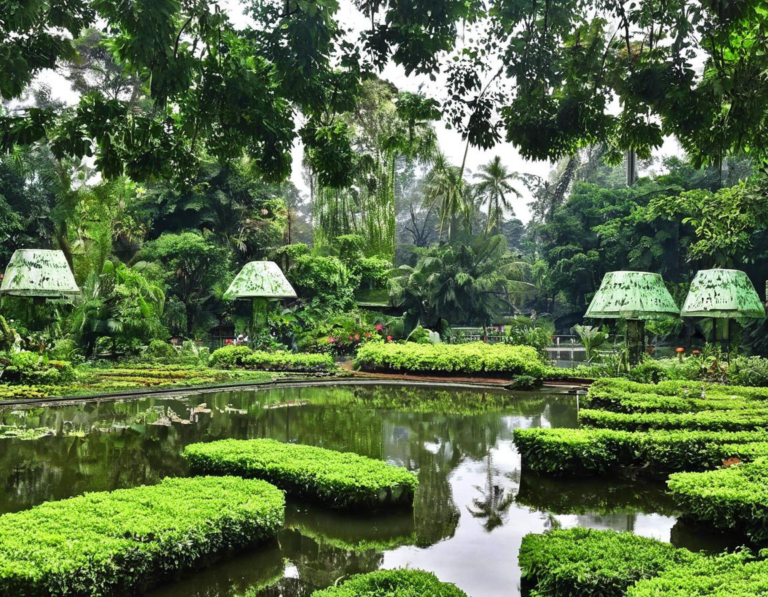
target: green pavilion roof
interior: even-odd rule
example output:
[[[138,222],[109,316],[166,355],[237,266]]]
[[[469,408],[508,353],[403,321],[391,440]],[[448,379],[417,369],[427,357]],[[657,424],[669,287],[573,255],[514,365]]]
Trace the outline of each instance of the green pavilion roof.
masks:
[[[62,251],[54,250],[28,249],[20,249],[15,251],[6,269],[0,288],[0,294],[27,297],[64,298],[76,296],[80,292],[68,263]]]
[[[246,264],[233,281],[225,294],[226,298],[234,299],[241,298],[269,298],[273,299],[296,298],[297,294],[277,264],[269,261],[254,261]]]
[[[608,272],[604,277],[600,288],[594,297],[584,317],[599,319],[605,318],[626,319],[654,319],[672,316],[679,316],[679,310],[659,274],[644,272],[626,271]]]
[[[692,282],[682,310],[682,315],[686,317],[740,318],[764,318],[766,315],[764,306],[747,274],[741,270],[723,269],[699,270]]]

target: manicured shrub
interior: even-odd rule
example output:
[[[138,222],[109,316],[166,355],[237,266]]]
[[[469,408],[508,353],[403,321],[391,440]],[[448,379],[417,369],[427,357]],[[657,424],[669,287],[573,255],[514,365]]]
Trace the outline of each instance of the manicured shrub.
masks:
[[[210,357],[210,366],[226,369],[243,366],[243,359],[251,355],[253,352],[248,346],[241,346],[229,345],[218,349],[213,352]]]
[[[594,390],[590,389],[589,394],[580,402],[585,407],[616,412],[629,413],[670,412],[682,413],[695,412],[709,410],[732,410],[767,409],[768,405],[763,401],[746,398],[737,398],[717,395],[705,398],[694,398],[635,392],[615,391],[602,389]]]
[[[684,566],[671,567],[657,577],[641,581],[627,590],[627,597],[755,597],[765,595],[768,590],[768,561],[755,561],[746,551],[709,558],[700,558]]]
[[[284,443],[266,440],[225,440],[208,443],[199,443],[188,446],[183,453],[193,472],[200,474],[234,475],[251,478],[259,478],[270,482],[292,495],[314,499],[334,508],[373,508],[384,505],[411,505],[418,483],[416,475],[402,468],[352,453],[346,453],[310,446]]]
[[[768,459],[760,458],[752,463],[737,464],[729,467],[701,473],[680,473],[672,475],[668,481],[669,488],[675,501],[687,516],[720,529],[745,533],[756,542],[765,542],[768,538]]]
[[[579,412],[579,421],[584,425],[594,427],[631,431],[688,429],[687,430],[735,431],[764,429],[768,427],[768,408],[764,403],[761,409],[751,410],[723,410],[682,413],[655,412],[649,413],[617,413],[608,411],[584,409]]]
[[[358,352],[355,362],[356,367],[364,370],[406,373],[427,373],[431,372],[469,374],[486,374],[512,376],[525,375],[541,381],[545,372],[545,367],[536,350],[531,347],[477,342],[459,345],[439,344],[418,344],[370,343],[362,346]]]
[[[442,582],[433,574],[415,569],[402,569],[398,570],[383,570],[356,576],[335,587],[313,592],[311,597],[467,597],[465,593],[454,585]]]
[[[651,476],[662,476],[681,471],[701,471],[713,469],[729,458],[736,457],[747,460],[766,455],[762,450],[765,442],[765,432],[660,431],[637,432],[603,429],[551,429],[533,428],[514,430],[514,440],[526,467],[543,473],[577,475],[610,473],[622,467],[631,467],[634,472]],[[755,444],[754,449],[749,450],[747,444]]]
[[[536,595],[551,597],[624,597],[628,588],[639,580],[652,577],[667,569],[698,561],[702,557],[683,549],[678,549],[670,544],[628,533],[575,528],[567,530],[556,530],[543,534],[528,534],[523,539],[519,555],[523,586],[534,590]]]
[[[283,492],[262,481],[214,477],[210,478],[180,479],[167,478],[158,485],[108,492],[92,493],[61,501],[49,502],[25,511],[0,516],[0,594],[32,596],[139,594],[158,581],[178,571],[199,565],[206,558],[233,548],[249,546],[273,537],[282,525],[285,505]]]
[[[15,400],[40,399],[48,397],[51,395],[51,388],[33,386],[19,385],[0,385],[0,401]]]
[[[726,385],[697,381],[663,381],[656,384],[648,383],[641,383],[615,378],[607,378],[594,381],[590,389],[599,390],[619,390],[627,392],[635,392],[671,396],[678,396],[694,398],[735,397],[768,400],[768,388],[748,387],[732,385]]]
[[[242,359],[242,366],[250,369],[280,371],[315,372],[323,372],[333,370],[335,366],[332,356],[325,354],[298,354],[283,352],[272,353],[261,351],[255,351]]]
[[[727,370],[728,379],[731,384],[740,385],[765,387],[768,386],[768,359],[757,357],[738,357],[731,360]]]

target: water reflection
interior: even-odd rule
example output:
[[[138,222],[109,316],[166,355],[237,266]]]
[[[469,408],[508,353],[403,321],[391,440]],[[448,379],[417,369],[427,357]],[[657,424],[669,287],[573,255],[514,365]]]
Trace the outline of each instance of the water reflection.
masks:
[[[155,590],[155,597],[231,597],[249,590],[252,596],[305,595],[350,574],[406,565],[430,570],[476,597],[519,595],[519,572],[516,565],[520,541],[526,533],[576,525],[625,530],[695,546],[718,546],[718,540],[676,524],[674,511],[661,486],[620,482],[556,480],[521,471],[520,460],[512,441],[512,431],[519,427],[574,427],[577,423],[573,397],[530,393],[460,392],[421,387],[365,386],[321,387],[195,395],[0,411],[0,424],[49,429],[53,435],[36,441],[0,440],[0,474],[5,490],[0,495],[0,511],[7,512],[83,493],[159,482],[163,476],[188,474],[180,452],[188,443],[226,438],[271,438],[360,453],[418,471],[420,483],[413,512],[368,517],[344,515],[301,503],[289,503],[285,530],[269,545],[206,569],[183,575],[178,581]]]

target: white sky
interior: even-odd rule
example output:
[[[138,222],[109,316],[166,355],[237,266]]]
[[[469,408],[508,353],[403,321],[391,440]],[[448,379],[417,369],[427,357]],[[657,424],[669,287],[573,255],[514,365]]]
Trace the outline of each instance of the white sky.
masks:
[[[517,150],[508,143],[502,143],[487,151],[477,148],[470,147],[466,164],[467,169],[472,172],[498,154],[506,166],[513,172],[533,174],[543,177],[548,176],[553,164],[547,161],[532,161],[522,158]],[[434,82],[424,75],[416,75],[406,76],[402,68],[390,63],[380,76],[393,83],[401,90],[413,92],[420,91],[442,103],[444,98],[445,80],[440,74]],[[461,164],[465,147],[465,143],[456,131],[444,128],[444,124],[437,122],[435,126],[441,150],[457,165]],[[78,99],[70,85],[63,77],[52,71],[45,71],[37,79],[51,86],[54,96],[70,103],[75,103]],[[359,32],[366,26],[365,18],[354,6],[352,0],[340,0],[339,20],[344,27]],[[291,181],[307,195],[309,191],[303,177],[301,165],[303,149],[297,138],[292,152],[293,162]],[[246,26],[250,19],[243,14],[240,0],[221,0],[220,4],[229,14],[236,26]],[[514,208],[516,217],[527,223],[532,218],[528,204],[531,199],[530,192],[521,184],[519,188],[524,196],[516,201]],[[667,155],[679,152],[678,144],[672,139],[668,139],[657,154]]]

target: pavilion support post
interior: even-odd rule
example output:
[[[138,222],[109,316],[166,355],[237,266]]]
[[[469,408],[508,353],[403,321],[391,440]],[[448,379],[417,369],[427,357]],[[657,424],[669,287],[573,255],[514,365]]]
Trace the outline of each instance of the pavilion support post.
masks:
[[[643,320],[633,319],[626,319],[626,339],[629,365],[632,367],[639,365],[645,352],[645,326]]]

